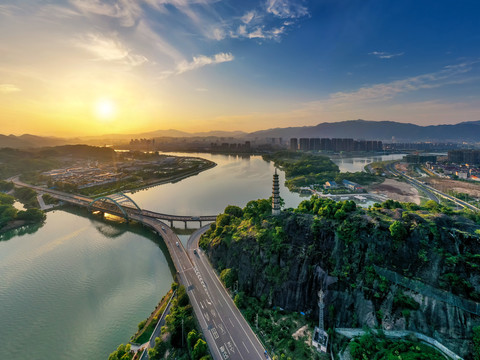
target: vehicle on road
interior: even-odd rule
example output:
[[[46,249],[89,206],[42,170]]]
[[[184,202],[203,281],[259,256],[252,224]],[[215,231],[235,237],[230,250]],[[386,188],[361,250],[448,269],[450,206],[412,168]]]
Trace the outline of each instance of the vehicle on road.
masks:
[[[193,251],[194,254],[197,254],[197,250],[195,248]]]
[[[163,225],[162,227],[161,227],[164,232],[166,232],[165,228],[164,227]]]
[[[179,242],[177,240],[176,245],[178,248],[179,246]]]

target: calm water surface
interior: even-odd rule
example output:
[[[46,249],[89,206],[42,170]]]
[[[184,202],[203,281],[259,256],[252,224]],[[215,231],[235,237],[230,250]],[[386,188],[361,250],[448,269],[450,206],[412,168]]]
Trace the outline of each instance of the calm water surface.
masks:
[[[48,213],[44,226],[8,232],[0,237],[0,359],[18,360],[51,359],[61,360],[106,359],[118,344],[127,342],[141,320],[147,317],[170,286],[173,277],[162,240],[140,227],[130,227],[104,222],[80,212],[58,210]],[[197,154],[218,163],[216,167],[176,183],[163,185],[136,192],[132,196],[141,207],[171,214],[219,214],[229,203],[243,207],[251,199],[268,198],[271,194],[272,178],[274,167],[257,156],[246,158],[219,155]],[[299,195],[290,193],[284,186],[284,174],[280,172],[281,195],[288,206],[297,206],[302,199]],[[186,242],[189,235],[181,235],[182,242]],[[175,225],[183,228],[182,223]]]
[[[125,343],[135,331],[138,323],[147,317],[170,286],[172,279],[172,268],[162,240],[143,228],[104,222],[77,210],[59,210],[48,213],[45,225],[7,232],[0,237],[0,359],[18,360],[53,359],[63,360],[104,359],[121,343]],[[258,156],[244,157],[204,154],[171,153],[175,155],[198,156],[217,162],[216,167],[176,183],[157,186],[131,194],[132,198],[143,208],[166,213],[185,215],[218,214],[229,204],[244,206],[252,199],[267,198],[271,195],[274,166]],[[395,159],[401,155],[334,159],[342,171],[362,171],[366,164],[375,161]],[[284,173],[280,172],[280,192],[287,207],[296,207],[302,199],[298,194],[290,193],[284,186]],[[181,241],[186,242],[189,235],[180,235]],[[174,226],[184,227],[182,222]]]
[[[402,159],[406,154],[390,154],[388,155],[380,155],[357,157],[346,157],[342,158],[336,157],[332,157],[331,159],[334,163],[338,165],[341,172],[359,172],[364,171],[364,167],[369,164],[373,162],[396,160]]]
[[[214,215],[223,211],[227,205],[235,205],[243,207],[251,200],[270,197],[272,192],[272,176],[275,170],[273,164],[265,162],[260,156],[242,157],[222,155],[182,153],[166,153],[171,155],[184,156],[198,156],[213,161],[219,165],[211,169],[177,183],[163,185],[139,191],[129,195],[135,200],[140,207],[163,213],[186,215]],[[284,172],[279,172],[280,188],[280,195],[285,201],[285,207],[295,207],[304,199],[297,194],[289,192],[284,185],[285,177]]]
[[[0,240],[0,359],[16,360],[35,359],[106,359],[119,343],[127,341],[136,329],[136,324],[149,315],[157,303],[166,292],[172,281],[172,272],[164,252],[164,246],[151,233],[140,228],[134,228],[132,233],[128,228],[63,211],[48,212],[46,223],[34,233],[28,234],[28,228],[21,231],[26,234],[18,235],[18,230],[3,234]]]

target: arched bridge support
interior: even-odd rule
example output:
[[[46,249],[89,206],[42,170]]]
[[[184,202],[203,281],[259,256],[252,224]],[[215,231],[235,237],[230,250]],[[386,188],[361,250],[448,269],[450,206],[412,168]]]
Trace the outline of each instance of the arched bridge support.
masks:
[[[100,208],[104,212],[109,209],[102,208],[101,204],[103,203],[107,204],[111,204],[118,208],[122,213],[124,217],[128,222],[129,218],[127,209],[136,209],[140,212],[142,211],[140,207],[128,196],[122,193],[117,193],[111,195],[98,197],[91,201],[88,205],[88,209],[90,210],[94,207]]]

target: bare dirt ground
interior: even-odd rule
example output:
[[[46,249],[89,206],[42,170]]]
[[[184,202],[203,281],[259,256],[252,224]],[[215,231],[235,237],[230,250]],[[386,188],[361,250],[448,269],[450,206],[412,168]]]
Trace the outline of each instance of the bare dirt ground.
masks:
[[[407,183],[401,182],[391,179],[385,179],[384,183],[371,185],[368,189],[369,192],[384,195],[390,199],[402,202],[411,202],[420,205],[420,197],[417,189]]]
[[[438,178],[429,178],[426,181],[429,185],[443,192],[454,191],[460,193],[466,193],[473,197],[480,198],[480,184],[470,183],[454,180]]]
[[[402,172],[402,171],[405,172],[408,170],[408,164],[403,162],[401,162],[396,164],[395,165],[395,169]]]

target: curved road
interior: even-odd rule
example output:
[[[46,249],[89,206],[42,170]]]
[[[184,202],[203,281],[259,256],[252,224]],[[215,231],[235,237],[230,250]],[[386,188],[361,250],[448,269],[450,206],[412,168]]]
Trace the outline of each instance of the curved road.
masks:
[[[209,226],[204,227],[194,233],[188,242],[192,245],[188,253],[177,236],[171,228],[157,219],[132,215],[132,219],[140,222],[152,228],[161,235],[167,246],[177,271],[180,283],[184,285],[203,333],[206,339],[214,360],[250,360],[265,359],[263,347],[235,305],[208,262],[200,253],[198,258],[193,252],[193,248],[198,242],[200,235],[207,230]]]
[[[404,178],[412,185],[424,192],[429,196],[429,198],[439,203],[440,201],[438,197],[439,196],[451,201],[458,205],[471,210],[478,212],[480,209],[474,206],[469,203],[459,199],[455,197],[444,193],[426,184],[425,184],[410,176],[402,173],[398,171],[394,168],[394,164],[390,164],[385,168],[393,174]]]
[[[208,229],[209,225],[202,228],[194,233],[189,240],[190,248],[189,255],[178,237],[169,226],[155,217],[148,216],[149,212],[126,207],[129,218],[151,228],[163,238],[176,269],[179,282],[185,287],[191,303],[214,360],[258,360],[267,358],[264,354],[265,350],[219,280],[209,263],[201,252],[196,256],[192,249],[198,246],[198,241],[202,233]],[[38,191],[46,192],[57,198],[73,204],[86,207],[90,203],[91,199],[22,183],[16,179],[11,180],[18,186],[26,186]],[[113,205],[110,209],[102,209],[122,217],[121,211]]]

